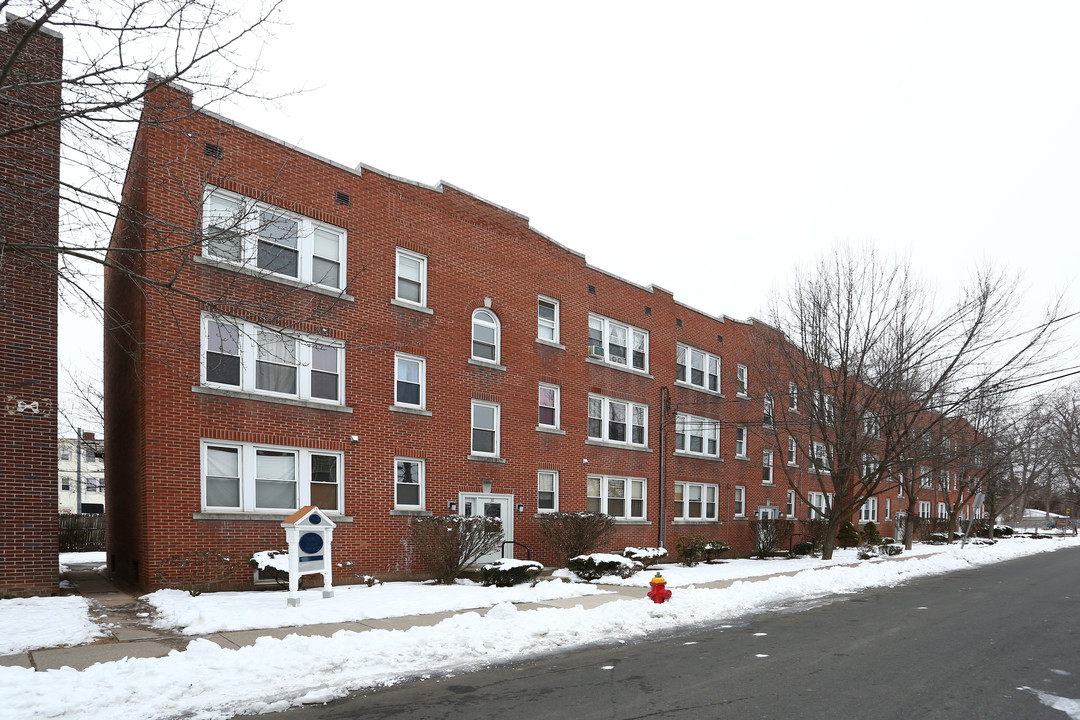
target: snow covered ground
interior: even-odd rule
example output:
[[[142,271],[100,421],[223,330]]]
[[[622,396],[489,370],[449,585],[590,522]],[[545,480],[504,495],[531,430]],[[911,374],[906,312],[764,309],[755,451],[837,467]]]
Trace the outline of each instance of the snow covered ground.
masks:
[[[388,685],[410,678],[462,672],[545,653],[598,644],[635,641],[679,628],[717,626],[748,614],[817,597],[903,583],[912,578],[949,572],[1037,553],[1080,546],[1080,538],[1048,540],[1011,539],[992,546],[919,546],[916,554],[857,564],[853,553],[840,551],[832,564],[813,559],[768,561],[738,560],[686,569],[672,564],[658,567],[676,594],[668,604],[656,605],[643,598],[652,570],[618,582],[642,587],[642,600],[612,602],[593,608],[519,610],[513,603],[597,593],[593,585],[548,581],[531,588],[484,588],[466,584],[443,588],[410,583],[337,589],[333,599],[323,600],[317,590],[302,599],[300,608],[285,609],[285,593],[218,593],[195,596],[164,590],[147,597],[157,608],[158,622],[194,634],[233,629],[275,627],[493,606],[486,616],[466,611],[432,626],[400,631],[339,632],[330,637],[264,637],[248,648],[224,649],[206,639],[195,638],[185,651],[154,659],[132,659],[95,665],[81,672],[68,668],[39,672],[23,668],[0,668],[0,704],[5,718],[185,718],[210,719],[281,710],[301,703],[324,702],[362,688]],[[64,605],[54,602],[72,597],[0,601],[0,636],[9,646],[56,645],[84,642],[90,620],[86,604]],[[27,639],[22,628],[37,605],[45,615],[29,621],[44,627],[61,623],[66,629],[49,641],[41,630]],[[735,579],[734,585],[721,589],[696,587],[709,581]],[[756,583],[738,579],[792,571]]]

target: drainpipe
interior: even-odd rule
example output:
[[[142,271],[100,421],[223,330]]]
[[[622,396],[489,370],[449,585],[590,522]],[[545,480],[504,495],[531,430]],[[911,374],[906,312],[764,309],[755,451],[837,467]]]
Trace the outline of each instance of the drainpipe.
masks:
[[[667,385],[661,387],[660,437],[659,444],[660,459],[658,484],[659,495],[658,538],[657,543],[658,547],[665,547],[666,535],[665,481],[666,452],[665,447],[667,411]]]
[[[77,441],[76,445],[77,451],[76,486],[76,513],[82,515],[82,481],[81,472],[82,450],[82,432],[81,428],[77,428]]]

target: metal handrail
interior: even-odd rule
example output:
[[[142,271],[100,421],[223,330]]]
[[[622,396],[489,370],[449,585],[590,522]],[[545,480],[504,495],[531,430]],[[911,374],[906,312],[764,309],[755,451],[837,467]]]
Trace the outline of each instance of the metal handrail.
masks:
[[[505,559],[505,545],[510,544],[520,546],[526,550],[526,559],[531,561],[531,551],[529,547],[523,543],[517,541],[511,540],[505,540],[502,544],[501,550],[501,554]]]

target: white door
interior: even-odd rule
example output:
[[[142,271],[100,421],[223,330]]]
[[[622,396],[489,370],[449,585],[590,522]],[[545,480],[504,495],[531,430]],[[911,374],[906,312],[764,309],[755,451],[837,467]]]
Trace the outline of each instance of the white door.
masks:
[[[906,516],[906,512],[897,512],[894,519],[894,541],[898,543],[903,543],[905,534]]]
[[[513,540],[513,495],[507,494],[472,494],[460,493],[459,498],[459,507],[463,516],[479,516],[496,517],[502,519],[503,535],[503,540]],[[502,558],[502,545],[494,551],[477,559],[476,563],[486,563]],[[513,545],[508,545],[507,550],[507,557],[513,557]]]

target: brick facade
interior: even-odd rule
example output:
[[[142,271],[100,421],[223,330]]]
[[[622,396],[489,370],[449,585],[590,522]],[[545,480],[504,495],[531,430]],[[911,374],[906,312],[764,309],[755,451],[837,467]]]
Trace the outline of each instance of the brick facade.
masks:
[[[52,119],[59,110],[63,44],[60,36],[41,30],[24,47],[0,91],[0,127],[10,130],[45,122],[38,129],[18,131],[0,139],[0,225],[3,229],[3,250],[0,255],[0,386],[3,410],[0,414],[0,486],[4,499],[0,513],[0,595],[51,595],[58,591],[57,444],[57,258],[54,249],[58,241],[60,128]],[[7,61],[22,38],[27,24],[9,15],[7,24],[0,28],[0,55]]]
[[[502,503],[512,519],[513,537],[545,565],[557,562],[538,535],[538,471],[556,472],[558,510],[580,512],[590,507],[589,487],[603,487],[600,508],[621,515],[615,546],[673,546],[686,533],[728,542],[744,553],[751,548],[747,519],[760,505],[786,511],[788,481],[778,467],[786,449],[777,446],[775,484],[763,484],[763,450],[777,441],[763,422],[761,380],[756,376],[754,343],[761,325],[707,315],[678,303],[667,289],[638,286],[587,264],[585,257],[531,230],[528,219],[450,186],[426,187],[365,167],[350,169],[286,145],[207,112],[192,110],[190,95],[169,86],[151,94],[129,169],[124,212],[113,234],[113,258],[129,264],[130,273],[110,272],[106,280],[106,412],[109,565],[115,572],[149,588],[211,579],[215,552],[234,559],[285,546],[280,522],[291,512],[259,510],[250,493],[272,494],[279,460],[303,475],[326,462],[341,469],[334,556],[360,572],[387,578],[415,576],[419,569],[406,535],[410,516],[479,510],[485,502]],[[346,232],[340,291],[258,274],[245,263],[215,260],[200,248],[204,192],[217,187],[225,201],[259,201],[261,209],[299,219],[303,227]],[[248,382],[260,382],[261,329],[288,328],[299,352],[293,398],[220,386],[211,376],[235,367],[219,339],[218,321],[237,327],[238,347],[257,345],[235,371]],[[304,395],[316,384],[312,345],[340,347],[342,403],[322,402]],[[679,343],[720,360],[715,392],[697,374],[677,382]],[[720,429],[714,458],[704,437],[699,451],[675,450],[678,413],[704,419],[703,432]],[[715,494],[715,520],[677,519],[675,486]],[[260,245],[254,264],[298,257],[295,273],[302,281],[316,263],[301,229],[298,253]],[[423,368],[422,396],[398,395],[395,372],[397,358]],[[498,349],[471,345],[476,310],[498,319]],[[422,496],[412,485],[396,496],[395,460],[422,461]],[[558,387],[558,422],[538,413],[539,387]],[[253,574],[240,563],[222,572],[223,585],[250,586]],[[297,506],[328,489],[296,474]],[[498,412],[498,448],[487,454],[485,410]],[[557,335],[539,325],[539,303],[557,304]],[[590,320],[602,327],[604,352],[590,350]],[[635,370],[635,330],[647,333],[647,351]],[[479,441],[472,440],[472,404],[480,402]],[[737,393],[739,364],[749,366],[746,394]],[[640,438],[634,435],[635,407],[647,413]],[[737,428],[746,428],[745,453],[735,456]],[[589,404],[604,408],[600,423],[590,427]],[[735,515],[736,488],[745,488],[743,513]],[[424,262],[417,285],[409,285],[417,261]],[[155,248],[153,254],[124,253],[131,248]],[[801,463],[807,443],[799,438]]]

